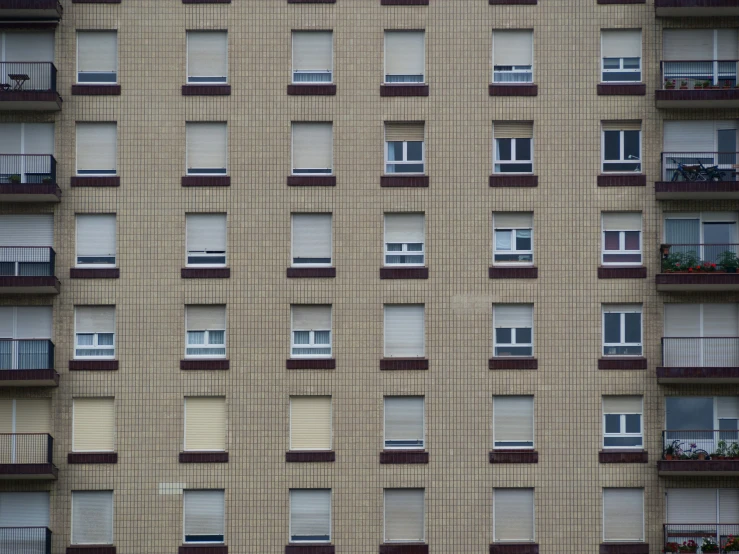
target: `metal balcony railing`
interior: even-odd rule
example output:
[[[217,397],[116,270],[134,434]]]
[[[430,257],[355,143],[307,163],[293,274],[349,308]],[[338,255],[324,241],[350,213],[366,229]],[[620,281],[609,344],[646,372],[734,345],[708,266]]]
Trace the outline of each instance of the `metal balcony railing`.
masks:
[[[0,276],[55,276],[55,251],[49,247],[0,247]]]
[[[53,436],[43,433],[0,433],[0,464],[53,464]]]
[[[662,82],[660,88],[665,89],[686,90],[699,90],[709,88],[736,88],[737,82],[738,60],[696,60],[692,61],[661,61],[661,68]]]
[[[720,430],[666,430],[662,432],[663,446],[663,459],[686,460],[701,460],[734,459],[739,460],[739,429],[722,429]]]
[[[51,542],[52,534],[49,528],[43,527],[0,527],[0,554],[51,554]],[[12,505],[8,508],[12,510]]]
[[[57,70],[53,63],[49,62],[0,62],[0,95],[4,92],[57,92]]]
[[[0,184],[27,184],[56,183],[56,161],[54,157],[50,155],[20,154],[0,154]]]
[[[0,370],[37,370],[54,369],[54,344],[49,339],[0,339]]]
[[[682,272],[686,271],[700,273],[715,271],[731,271],[729,266],[739,252],[739,244],[675,244],[664,245],[669,247],[669,252],[662,259],[662,272]]]
[[[739,367],[739,337],[663,337],[662,342],[662,367]]]
[[[678,551],[673,549],[689,541],[694,541],[698,547],[698,552],[703,554],[731,552],[725,549],[730,537],[739,537],[739,523],[692,523],[690,524],[663,524],[665,552]],[[706,515],[696,512],[695,516],[698,520]],[[721,550],[715,550],[716,546]],[[715,545],[712,549],[710,545]]]
[[[739,153],[735,152],[662,152],[662,180],[677,182],[704,182],[737,181],[739,173]]]

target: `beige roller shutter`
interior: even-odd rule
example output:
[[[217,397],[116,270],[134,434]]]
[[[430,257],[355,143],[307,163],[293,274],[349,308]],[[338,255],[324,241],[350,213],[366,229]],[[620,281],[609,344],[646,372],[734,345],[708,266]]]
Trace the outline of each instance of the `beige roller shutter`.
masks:
[[[424,499],[425,493],[424,489],[385,489],[384,500],[385,542],[399,541],[418,542],[424,541],[425,537],[424,512]]]
[[[703,305],[703,336],[708,337],[735,337],[739,335],[737,307],[736,303],[717,304],[709,303]]]
[[[193,77],[202,78],[213,77],[218,83],[228,76],[228,40],[226,31],[187,31],[187,54],[188,78]]]
[[[667,524],[692,524],[696,523],[696,514],[700,514],[701,523],[713,523],[717,521],[717,512],[716,489],[708,488],[702,488],[680,489],[671,488],[666,490]]]
[[[317,330],[331,330],[331,305],[294,305],[291,307],[292,323],[292,330],[300,330],[304,331]]]
[[[496,396],[493,400],[493,430],[495,442],[534,442],[534,398],[530,396]]]
[[[644,512],[643,489],[639,488],[603,488],[603,513],[604,541],[644,541]]]
[[[114,398],[74,398],[73,403],[73,452],[94,452],[115,451],[116,446],[115,409]]]
[[[414,445],[415,448],[424,445],[424,397],[420,396],[410,397],[384,397],[385,436],[386,446],[391,446],[395,443],[400,446]]]
[[[717,417],[720,419],[739,419],[739,397],[733,396],[721,396],[717,398]]]
[[[332,253],[332,214],[292,214],[292,258],[313,259],[331,259]]]
[[[642,304],[603,304],[602,307],[603,313],[642,313]]]
[[[423,357],[425,350],[424,305],[384,305],[384,357]]]
[[[495,121],[493,124],[493,128],[494,138],[533,138],[533,122],[505,121]]]
[[[424,122],[385,122],[385,140],[388,142],[407,141],[424,142]]]
[[[713,51],[714,33],[713,29],[665,29],[663,33],[663,56],[665,61],[706,61],[714,59]]]
[[[75,333],[115,333],[115,306],[77,306],[75,309]]]
[[[186,232],[187,250],[191,252],[217,252],[226,251],[227,231],[227,223],[226,214],[201,214],[186,214]]]
[[[495,542],[511,541],[534,542],[534,489],[499,488],[494,490],[494,538]]]
[[[186,127],[187,157],[187,168],[195,170],[212,170],[216,172],[222,172],[227,169],[228,149],[228,131],[226,122],[187,122]]]
[[[188,331],[221,330],[226,330],[226,307],[223,305],[190,305],[186,307],[186,327]]]
[[[332,450],[332,413],[330,396],[290,396],[290,450]]]
[[[493,58],[495,66],[528,65],[533,65],[533,31],[529,30],[495,30],[493,33]]]
[[[49,247],[53,246],[54,234],[54,218],[53,214],[9,214],[7,215],[0,215],[0,246],[38,246]]]
[[[78,72],[96,72],[115,73],[117,69],[117,31],[77,31],[77,68]]]
[[[116,158],[117,142],[117,123],[86,123],[78,122],[76,127],[77,151],[77,172],[115,172],[117,168]]]
[[[425,75],[425,37],[423,31],[385,31],[385,75]]]
[[[298,71],[331,71],[333,63],[333,33],[329,31],[293,31],[292,36],[292,50],[293,70]]]
[[[642,228],[642,214],[638,212],[603,212],[602,217],[603,231],[640,231]]]
[[[494,228],[498,229],[519,228],[533,228],[533,214],[524,212],[499,212],[494,214]]]
[[[602,400],[603,404],[603,414],[640,414],[643,412],[641,396],[603,396]]]
[[[291,541],[300,540],[306,540],[302,537],[325,537],[330,540],[331,534],[331,489],[292,489],[290,493],[290,533]]]
[[[115,214],[78,214],[76,217],[77,231],[76,235],[77,241],[77,256],[116,256],[116,218]]]
[[[189,451],[226,451],[226,402],[224,397],[185,397],[185,441],[184,450]]]
[[[292,127],[293,161],[293,168],[303,170],[311,169],[320,170],[331,170],[333,154],[333,127],[331,122],[293,122]]]
[[[494,328],[533,328],[533,306],[529,304],[498,304],[494,306]]]
[[[739,489],[735,488],[730,489],[719,489],[719,512],[718,523],[730,523],[739,521]]]
[[[15,338],[22,339],[51,339],[52,329],[52,306],[24,306],[16,308],[16,321]]]
[[[24,398],[15,400],[15,433],[51,433],[51,398]]]
[[[72,491],[72,545],[108,545],[113,544],[113,491]]]
[[[423,243],[425,234],[424,229],[424,214],[414,214],[386,213],[384,217],[385,227],[385,243]]]
[[[0,433],[13,433],[13,398],[0,398]],[[5,450],[0,449],[0,453]]]
[[[701,307],[700,304],[680,304],[676,303],[672,304],[664,304],[664,332],[666,337],[701,337],[700,311]]]
[[[641,36],[641,30],[601,30],[601,46],[603,58],[641,58],[642,51]]]
[[[641,130],[641,121],[633,120],[615,120],[611,121],[602,121],[602,128],[604,131],[621,130]]]

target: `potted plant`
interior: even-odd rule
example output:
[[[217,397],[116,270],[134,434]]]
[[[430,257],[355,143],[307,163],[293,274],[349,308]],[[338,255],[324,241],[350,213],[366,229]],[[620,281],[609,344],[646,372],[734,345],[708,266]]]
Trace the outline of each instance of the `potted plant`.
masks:
[[[675,553],[679,551],[678,549],[679,547],[678,543],[674,542],[669,542],[665,544],[663,551],[665,553]]]
[[[719,553],[719,547],[716,542],[709,538],[704,538],[701,545],[701,553]]]
[[[679,547],[679,552],[688,553],[697,553],[698,546],[696,542],[692,540],[687,541],[682,543]]]
[[[733,459],[739,459],[739,443],[736,442],[735,441],[729,449],[728,456],[729,457]]]
[[[734,252],[726,250],[719,254],[717,262],[720,267],[728,273],[736,273],[739,266],[739,259]]]
[[[674,89],[675,87],[675,81],[673,80],[668,80],[665,80],[665,89]]]
[[[723,82],[723,88],[726,89],[731,88],[731,84],[730,81],[727,80]]]
[[[739,538],[732,535],[729,535],[725,544],[723,548],[724,552],[739,552]]]
[[[16,184],[21,182],[21,176],[18,174],[13,174],[9,176],[9,179],[10,183],[16,183]]]
[[[42,179],[42,183],[45,184],[51,184],[52,182],[52,181],[51,177],[45,177]]]
[[[664,459],[668,460],[672,460],[674,458],[679,457],[682,453],[680,446],[680,440],[674,440],[664,449],[663,454]]]
[[[729,455],[729,449],[725,440],[719,440],[717,444],[717,448],[711,458],[724,459]]]
[[[683,90],[687,90],[688,88],[688,83],[686,80],[682,80],[680,84],[680,89]]]

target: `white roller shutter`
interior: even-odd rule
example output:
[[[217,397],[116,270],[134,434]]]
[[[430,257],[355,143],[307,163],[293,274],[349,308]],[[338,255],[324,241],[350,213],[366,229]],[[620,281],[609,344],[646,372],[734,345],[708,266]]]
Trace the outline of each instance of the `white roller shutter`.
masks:
[[[115,333],[115,306],[77,306],[75,309],[75,333]]]
[[[601,46],[603,58],[641,58],[642,51],[641,38],[641,30],[601,30]]]
[[[717,418],[722,419],[739,419],[739,397],[735,396],[721,396],[717,398]]]
[[[292,257],[306,259],[331,259],[332,253],[332,214],[292,214]]]
[[[494,515],[494,541],[499,542],[517,541],[524,542],[534,542],[534,489],[499,488],[494,490],[494,505],[493,509]]]
[[[331,122],[297,122],[292,124],[293,166],[294,170],[328,170],[332,169],[333,149],[333,131]]]
[[[603,413],[608,414],[640,414],[643,412],[641,396],[603,396]]]
[[[642,306],[639,304],[603,304],[602,307],[603,313],[642,313]]]
[[[700,312],[700,304],[664,304],[664,329],[665,337],[701,337]]]
[[[724,523],[735,524],[739,519],[739,489],[734,488],[732,489],[719,489],[719,510],[718,523]]]
[[[49,247],[53,246],[53,233],[54,227],[52,214],[32,214],[30,215],[0,215],[0,246],[28,246]]]
[[[77,31],[77,68],[78,72],[112,73],[117,73],[117,31]]]
[[[0,492],[0,527],[49,527],[49,513],[50,505],[48,492]]]
[[[713,29],[665,29],[663,33],[663,59],[666,61],[706,61],[714,59],[713,51],[714,33]]]
[[[54,62],[54,31],[46,32],[6,32],[4,46],[4,62]]]
[[[73,452],[115,452],[115,406],[113,398],[73,398]]]
[[[226,330],[226,307],[223,305],[190,305],[186,307],[186,331],[222,330]]]
[[[106,545],[113,544],[113,491],[72,491],[72,544],[87,544]]]
[[[76,127],[77,149],[77,171],[92,173],[99,171],[105,173],[115,172],[117,168],[117,125],[113,122],[96,123],[78,122]]]
[[[228,72],[228,39],[226,31],[187,31],[187,53],[188,77],[205,78],[210,77],[215,78],[216,82],[223,82],[223,78],[227,78]]]
[[[424,397],[385,397],[384,402],[385,428],[385,441],[417,442],[421,445],[424,444]]]
[[[425,35],[423,31],[385,31],[385,74],[389,76],[396,75],[425,75]]]
[[[292,34],[292,50],[293,70],[298,71],[331,71],[333,63],[333,34],[329,31],[294,31]]]
[[[223,173],[227,169],[228,149],[228,131],[226,122],[187,122],[186,127],[187,157],[187,165],[188,169],[201,171],[208,170],[218,173]]]
[[[424,305],[384,305],[384,357],[423,357],[425,349]]]
[[[424,243],[424,238],[425,234],[424,229],[424,214],[414,214],[386,213],[384,217],[385,227],[385,243]]]
[[[703,336],[708,337],[737,337],[739,334],[739,326],[737,310],[737,304],[730,303],[724,304],[703,304]]]
[[[292,330],[310,331],[313,330],[331,330],[331,305],[294,305],[291,307],[292,323]]]
[[[494,306],[494,328],[533,328],[533,306],[529,304],[498,304]]]
[[[642,214],[638,212],[602,212],[602,223],[604,231],[640,231],[642,228]]]
[[[331,396],[291,396],[290,401],[290,450],[331,450],[332,434]]]
[[[78,214],[76,217],[77,231],[77,256],[98,256],[115,257],[116,253],[116,218],[115,214]]]
[[[186,397],[185,402],[185,443],[184,447],[186,451],[226,451],[226,402],[224,397]]]
[[[385,141],[390,142],[405,141],[424,142],[424,122],[385,122]]]
[[[292,489],[290,493],[290,532],[291,540],[305,540],[304,537],[331,537],[331,489]]]
[[[532,228],[533,228],[533,214],[524,212],[499,212],[494,214],[494,229]]]
[[[24,123],[0,123],[0,154],[18,154],[22,153],[22,131]]]
[[[188,536],[223,536],[225,527],[225,495],[223,490],[185,490],[184,495],[184,528],[186,541]]]
[[[53,155],[54,151],[54,123],[24,123],[23,126],[23,154],[32,154]],[[0,148],[0,153],[7,153],[4,151]]]
[[[424,489],[385,489],[384,498],[385,542],[398,541],[420,542],[425,540],[424,509]]]
[[[665,152],[670,153],[690,153],[713,152],[716,146],[716,135],[713,121],[692,120],[688,121],[664,121],[663,146]],[[672,160],[666,160],[668,163]]]
[[[717,509],[716,494],[716,489],[697,488],[685,489],[670,488],[666,490],[667,502],[667,524],[682,524],[711,523],[716,522],[717,518],[716,507]],[[701,521],[696,521],[697,514],[701,515],[697,518]]]
[[[15,338],[20,339],[51,339],[52,333],[52,306],[35,306],[31,307],[16,307],[16,323]],[[0,320],[3,315],[0,312]],[[2,323],[0,324],[1,329]]]
[[[534,398],[530,396],[496,396],[493,400],[493,433],[495,442],[534,442]]]
[[[533,65],[533,31],[529,30],[495,30],[493,33],[493,60],[495,66],[528,65]]]
[[[186,232],[187,250],[190,252],[225,252],[227,239],[227,221],[226,214],[186,214]]]
[[[604,541],[644,541],[644,513],[643,488],[603,488],[603,513]]]

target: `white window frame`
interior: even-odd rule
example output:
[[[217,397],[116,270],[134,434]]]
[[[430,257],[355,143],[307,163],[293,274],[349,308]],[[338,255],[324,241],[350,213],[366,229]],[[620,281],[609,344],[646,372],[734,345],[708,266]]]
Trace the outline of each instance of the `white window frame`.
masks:
[[[643,262],[643,257],[642,253],[643,247],[643,234],[641,230],[632,229],[615,231],[602,229],[601,234],[601,264],[604,266],[641,266]],[[634,232],[638,233],[639,243],[639,251],[625,249],[625,233]],[[619,233],[619,250],[606,250],[606,232],[612,233],[615,232]],[[636,262],[615,261],[611,262],[605,261],[605,255],[640,255],[640,261]]]
[[[426,447],[426,396],[410,395],[408,396],[385,396],[383,399],[383,450],[413,450],[424,451]],[[422,438],[422,444],[414,446],[400,445],[396,446],[387,444],[387,440],[386,436],[387,432],[387,425],[386,402],[386,398],[408,398],[419,397],[423,399],[423,406],[422,425],[423,429]]]
[[[75,338],[74,359],[92,360],[101,359],[115,359],[116,339],[116,333],[77,333],[75,328]],[[98,345],[99,338],[97,336],[101,334],[105,335],[112,334],[113,336],[113,344],[109,346],[107,345]],[[79,345],[79,335],[93,335],[93,345]],[[81,356],[77,354],[78,349],[91,350],[95,350],[100,352],[100,355],[85,356]],[[105,355],[106,351],[111,353],[109,355]]]
[[[634,58],[629,56],[614,58],[608,58],[601,56],[601,83],[605,84],[628,83],[643,83],[642,66],[642,57],[635,58],[639,60],[639,66],[637,69],[629,68],[624,68],[624,60]],[[639,75],[639,80],[616,81],[612,80],[606,81],[603,78],[606,73],[635,73]],[[619,68],[605,69],[605,59],[615,59],[619,60]]]
[[[644,426],[643,403],[642,398],[642,408],[641,412],[625,412],[621,413],[607,412],[603,409],[602,420],[602,446],[604,449],[623,450],[644,450]],[[606,446],[606,438],[637,438],[641,439],[641,446]],[[626,415],[640,415],[640,429],[639,433],[628,433],[625,431],[626,427]],[[620,431],[617,433],[606,433],[606,415],[620,415]]]
[[[394,242],[384,242],[384,267],[425,267],[425,245],[422,241],[421,243],[409,242],[400,243]],[[402,255],[415,256],[420,256],[423,258],[423,262],[417,263],[405,262],[391,263],[387,261],[388,256],[404,256]],[[391,244],[401,244],[401,251],[392,251],[387,248]],[[409,244],[421,244],[421,250],[415,251],[408,250]]]
[[[422,523],[423,521],[422,529],[423,531],[422,544],[427,544],[427,526],[426,517],[427,511],[426,507],[427,497],[426,493],[427,489],[424,487],[388,487],[383,489],[383,542],[387,544],[418,544],[414,541],[394,540],[387,540],[387,531],[386,516],[387,512],[386,505],[386,490],[403,490],[407,489],[418,490],[418,489],[423,490],[423,502]]]
[[[291,329],[291,357],[295,359],[316,358],[326,359],[327,358],[331,358],[333,354],[332,341],[332,329],[324,330],[325,329],[314,330],[309,330]],[[294,353],[295,349],[305,349],[307,348],[327,348],[331,350],[331,352],[327,354],[303,354],[297,355]],[[295,332],[309,332],[309,344],[295,344]],[[320,343],[315,343],[315,332],[329,332],[329,340],[328,345]]]
[[[182,536],[183,544],[189,545],[212,544],[225,544],[226,540],[226,500],[225,489],[184,489],[183,491],[182,530]],[[222,541],[187,541],[186,539],[187,535],[186,520],[185,496],[187,491],[198,491],[196,492],[212,491],[223,492],[224,508],[224,521],[223,519],[224,532]]]
[[[644,336],[643,306],[629,310],[616,312],[608,311],[604,305],[602,308],[602,345],[604,357],[643,357],[644,353],[643,346]],[[638,313],[640,316],[640,323],[641,339],[639,343],[629,343],[625,342],[613,343],[606,343],[605,336],[605,317],[607,313],[613,314],[617,312],[620,316],[620,337],[623,341],[625,337],[625,329],[626,313]],[[641,350],[639,354],[606,354],[605,349],[609,347],[628,347],[630,346],[638,346]]]
[[[120,62],[119,57],[119,44],[118,29],[86,29],[84,30],[77,30],[75,34],[75,57],[75,80],[76,84],[87,85],[110,85],[108,86],[118,85],[120,81],[119,76]],[[86,32],[112,32],[116,34],[116,60],[115,81],[80,81],[79,78],[80,73],[79,68],[79,34]]]
[[[426,170],[425,149],[425,140],[421,142],[421,160],[407,160],[408,155],[407,152],[408,142],[420,142],[418,141],[389,141],[385,140],[385,175],[397,175],[401,176],[410,175],[425,175]],[[390,161],[389,159],[390,143],[402,142],[403,146],[403,160],[399,161]],[[387,170],[389,165],[423,165],[423,172],[388,172]]]
[[[533,63],[530,65],[519,65],[493,66],[493,84],[522,84],[533,83]],[[527,74],[530,76],[530,80],[526,81],[515,81],[497,80],[496,76],[513,75],[516,74]],[[495,69],[500,67],[510,67],[513,69]]]
[[[229,82],[229,77],[228,73],[230,72],[229,61],[228,31],[224,30],[191,29],[186,31],[186,45],[185,50],[186,58],[185,62],[186,84],[191,85],[202,85],[206,86],[219,85],[227,85]],[[226,34],[226,68],[227,68],[225,80],[221,81],[190,81],[191,77],[189,69],[189,47],[190,33],[192,32],[221,32]],[[197,76],[191,76],[197,79]]]
[[[496,175],[533,175],[534,173],[533,161],[534,147],[534,138],[523,138],[500,137],[494,138],[493,153],[493,173]],[[530,141],[530,159],[526,160],[520,160],[516,159],[517,140],[526,140]],[[500,160],[497,158],[498,154],[498,140],[511,140],[511,160]],[[506,172],[496,170],[496,165],[507,165],[524,164],[526,163],[530,163],[532,167],[531,171],[525,172]]]
[[[75,215],[75,268],[116,268],[118,259],[117,254],[117,243],[116,246],[116,250],[113,263],[99,263],[95,264],[85,263],[79,263],[79,255],[77,250],[79,243],[78,225],[77,216],[92,215],[112,215],[114,219],[116,238],[117,240],[117,214],[92,214],[83,213]]]
[[[186,339],[185,354],[185,358],[216,359],[226,358],[226,330],[192,330],[186,329],[185,337]],[[189,354],[187,351],[192,348],[200,348],[204,349],[209,348],[220,348],[221,346],[224,350],[223,355],[217,354],[204,354],[200,355],[196,354]],[[201,344],[193,344],[189,343],[189,333],[205,333],[204,342]],[[210,343],[210,332],[223,332],[223,343]]]
[[[331,543],[333,536],[333,489],[329,488],[320,489],[316,488],[313,489],[299,488],[288,490],[289,498],[288,516],[289,522],[289,544],[304,544],[309,543],[326,544]],[[292,490],[327,490],[329,494],[329,525],[328,529],[329,533],[329,538],[326,540],[293,540],[292,525],[292,512],[291,508],[292,498]]]
[[[493,232],[493,264],[497,266],[523,266],[528,267],[534,265],[534,242],[533,227],[494,227]],[[531,250],[518,250],[514,248],[510,250],[498,250],[496,236],[498,232],[510,232],[512,245],[516,245],[516,231],[527,230],[531,232]],[[532,261],[500,261],[496,260],[496,255],[528,255],[531,254]]]
[[[529,450],[534,451],[536,448],[536,400],[534,395],[511,395],[530,398],[532,403],[532,411],[531,426],[533,431],[532,436],[532,446],[519,445],[497,446],[496,444],[495,431],[495,398],[509,395],[493,395],[492,398],[493,406],[492,429],[492,437],[493,441],[492,446],[493,450],[497,451],[508,450]],[[505,441],[509,443],[514,441]]]
[[[641,129],[637,131],[632,129],[609,130],[601,129],[601,169],[602,173],[617,174],[632,174],[639,175],[643,174],[642,157],[643,159],[643,137]],[[639,133],[639,155],[638,159],[624,159],[624,131],[635,131]],[[615,133],[619,133],[620,147],[619,159],[606,160],[605,155],[605,139],[606,133]],[[614,170],[606,169],[605,164],[617,164],[615,163],[626,164],[639,164],[638,170]]]

